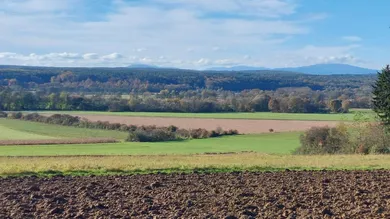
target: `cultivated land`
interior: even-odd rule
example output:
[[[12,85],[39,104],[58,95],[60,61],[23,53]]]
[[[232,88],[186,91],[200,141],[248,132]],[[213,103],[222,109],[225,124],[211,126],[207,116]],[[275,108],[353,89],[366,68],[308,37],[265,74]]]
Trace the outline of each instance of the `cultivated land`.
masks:
[[[390,171],[329,171],[313,172],[309,171],[295,172],[290,172],[194,174],[190,175],[174,174],[123,176],[31,178],[18,178],[0,179],[0,218],[106,218],[256,218],[390,218],[390,188],[388,184],[390,177]]]
[[[13,129],[10,128],[1,123],[1,119],[0,121],[0,140],[27,140],[46,139],[51,139],[54,137],[43,135],[35,134]]]
[[[268,133],[183,141],[151,143],[124,142],[113,144],[90,144],[34,146],[0,146],[0,184],[0,218],[87,218],[91,217],[146,218],[160,217],[165,218],[305,218],[311,217],[362,218],[390,218],[390,202],[387,183],[390,179],[390,172],[376,169],[390,169],[390,157],[386,155],[348,155],[304,156],[290,155],[299,145],[299,136],[301,132],[283,132],[303,129],[302,123],[314,125],[335,125],[337,121],[302,121],[178,118],[143,118],[142,122],[151,121],[155,125],[168,126],[159,119],[181,120],[182,127],[188,123],[193,127],[197,124],[206,124],[210,127],[221,122],[228,121],[230,125],[242,123],[241,132],[250,133],[244,130],[263,130]],[[64,139],[111,137],[122,140],[127,136],[127,132],[87,129],[52,125],[18,120],[0,119],[0,130],[6,134],[0,135],[0,140],[21,139],[23,135],[27,141],[51,138]],[[96,116],[105,121],[135,124],[137,117],[82,115],[89,116]],[[270,127],[279,133],[269,133]]]
[[[166,126],[173,125],[185,129],[192,129],[201,128],[209,130],[214,130],[219,127],[225,130],[233,129],[238,131],[242,134],[250,134],[269,133],[270,128],[277,132],[291,132],[304,131],[314,126],[334,126],[338,124],[338,121],[303,121],[281,120],[260,120],[238,119],[217,119],[195,118],[186,118],[152,117],[131,117],[121,116],[99,115],[77,114],[72,114],[93,121],[107,121],[111,123],[120,123],[130,125],[136,125],[140,126],[144,125],[148,126],[152,125],[161,126]]]
[[[214,138],[194,140],[166,142],[149,143],[129,142],[125,142],[113,144],[57,145],[41,146],[0,146],[0,156],[55,156],[88,155],[136,155],[167,154],[191,154],[214,153],[239,152],[246,151],[251,151],[263,153],[278,154],[290,154],[293,150],[299,146],[299,133],[275,133],[271,134],[251,135],[230,136],[218,138]]]
[[[353,121],[354,113],[359,111],[364,112],[373,117],[375,116],[372,111],[368,109],[353,109],[350,113],[346,114],[313,114],[291,113],[274,113],[268,112],[246,113],[176,113],[154,112],[110,112],[76,111],[43,111],[38,113],[46,113],[50,114],[59,113],[67,114],[86,115],[113,116],[144,117],[152,117],[185,118],[198,118],[221,119],[239,119],[262,120],[287,120],[310,121]]]
[[[26,140],[31,139],[66,138],[113,138],[122,140],[126,138],[127,134],[128,133],[106,130],[90,129],[78,128],[62,126],[47,124],[32,122],[18,120],[8,119],[0,119],[0,131],[3,129],[7,131],[11,130],[14,134],[11,133],[10,135],[0,132],[0,140],[14,140],[21,139]],[[9,136],[13,138],[7,137]]]

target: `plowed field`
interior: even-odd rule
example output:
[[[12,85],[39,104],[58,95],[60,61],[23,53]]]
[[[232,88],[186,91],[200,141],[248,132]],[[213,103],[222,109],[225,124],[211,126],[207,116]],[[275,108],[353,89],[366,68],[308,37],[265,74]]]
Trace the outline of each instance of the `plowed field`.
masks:
[[[0,179],[0,218],[153,218],[325,218],[390,218],[390,171],[305,171],[299,172],[287,171],[285,172],[248,173],[191,174],[115,176],[65,177],[43,178],[6,178]]]
[[[91,121],[107,121],[113,123],[118,123],[130,125],[146,125],[167,126],[172,125],[186,129],[190,129],[203,128],[209,130],[213,130],[220,127],[226,130],[232,129],[236,129],[242,134],[250,134],[265,133],[269,132],[269,129],[274,129],[275,132],[304,131],[314,126],[334,126],[339,123],[336,121],[304,121],[282,120],[259,120],[237,119],[214,119],[192,118],[174,118],[152,117],[133,117],[119,116],[97,115],[86,115],[80,114],[79,116],[87,119]]]

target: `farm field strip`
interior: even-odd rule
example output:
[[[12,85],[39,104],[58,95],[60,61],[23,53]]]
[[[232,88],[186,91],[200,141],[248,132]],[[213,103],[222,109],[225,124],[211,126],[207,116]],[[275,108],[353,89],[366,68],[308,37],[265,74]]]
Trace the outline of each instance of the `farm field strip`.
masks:
[[[13,129],[1,124],[1,121],[0,123],[0,140],[38,140],[51,139],[55,139],[55,138],[50,136],[31,133],[26,132]]]
[[[132,142],[124,142],[113,144],[60,145],[40,146],[31,146],[27,147],[21,146],[0,146],[0,156],[60,156],[83,155],[140,155],[163,154],[197,154],[210,153],[233,152],[250,151],[273,154],[289,154],[299,146],[299,137],[300,133],[296,132],[294,133],[274,133],[254,135],[247,135],[229,136],[218,138],[201,139],[180,141],[148,143]]]
[[[108,138],[83,138],[81,139],[47,139],[33,140],[29,139],[23,140],[0,140],[0,146],[8,146],[12,145],[21,146],[42,145],[60,145],[81,144],[96,144],[101,143],[99,144],[106,143],[114,143],[118,142],[117,140]]]
[[[93,121],[107,121],[111,123],[118,123],[130,125],[136,125],[140,126],[144,125],[148,126],[152,125],[161,126],[166,126],[173,125],[185,129],[190,129],[203,128],[209,130],[214,130],[219,127],[225,130],[233,129],[238,130],[240,134],[252,134],[269,133],[270,128],[277,132],[289,132],[304,131],[314,126],[335,126],[340,122],[334,121],[304,121],[282,120],[258,120],[236,119],[216,119],[194,118],[173,118],[151,117],[130,117],[114,116],[102,115],[72,114]]]
[[[196,169],[210,170],[211,172],[238,171],[249,170],[256,171],[293,169],[297,170],[324,169],[338,170],[347,169],[390,169],[390,155],[315,155],[311,156],[297,155],[271,155],[259,153],[235,153],[233,154],[183,155],[160,155],[138,156],[77,156],[73,157],[69,156],[65,157],[0,157],[0,175],[43,173],[61,172],[71,174],[78,174],[78,172],[84,172],[84,174],[109,174],[144,173],[160,171],[163,172],[173,172],[190,171]]]
[[[151,117],[174,118],[193,118],[216,119],[237,119],[260,120],[287,120],[310,121],[353,121],[354,116],[354,112],[360,111],[364,112],[373,117],[373,114],[371,110],[367,110],[357,109],[359,110],[354,110],[347,114],[315,114],[293,113],[275,113],[267,112],[245,113],[176,113],[154,112],[108,112],[86,111],[41,111],[37,113],[43,113],[52,114],[59,113],[63,114],[86,115],[115,116],[140,117]]]
[[[55,125],[33,122],[10,119],[0,119],[0,132],[3,128],[5,131],[0,133],[0,140],[15,140],[19,139],[23,140],[32,139],[30,140],[39,139],[68,138],[114,138],[120,140],[124,140],[127,136],[127,132],[112,131],[108,130],[88,129]],[[13,133],[8,133],[10,129]]]

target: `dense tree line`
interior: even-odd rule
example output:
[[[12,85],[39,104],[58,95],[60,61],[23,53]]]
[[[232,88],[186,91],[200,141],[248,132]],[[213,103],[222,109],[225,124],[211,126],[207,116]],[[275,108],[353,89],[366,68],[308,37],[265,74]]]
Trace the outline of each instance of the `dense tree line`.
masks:
[[[333,75],[329,76],[309,75],[289,72],[265,70],[259,71],[229,72],[200,71],[177,69],[143,69],[121,68],[63,68],[41,67],[0,66],[0,85],[16,88],[44,91],[48,92],[59,91],[91,93],[100,92],[118,92],[122,93],[137,92],[141,93],[146,92],[159,92],[166,89],[169,90],[181,91],[201,89],[240,91],[253,89],[268,90],[276,90],[280,88],[291,87],[308,87],[314,90],[327,90],[330,92],[343,92],[344,89],[350,92],[370,94],[371,89],[371,85],[375,80],[375,75]]]
[[[309,113],[330,113],[328,112],[341,113],[348,112],[349,108],[357,103],[349,99],[331,99],[319,91],[313,91],[308,88],[307,89],[293,90],[289,89],[285,90],[272,91],[252,90],[237,93],[232,91],[212,90],[199,90],[174,93],[164,90],[156,94],[152,93],[137,94],[133,93],[124,97],[117,95],[76,95],[63,92],[59,93],[52,93],[47,95],[43,93],[20,91],[14,91],[7,89],[0,91],[0,110],[10,111],[35,110],[68,110],[103,111],[120,112],[124,111],[141,112],[192,112],[196,113],[201,112],[270,112]]]
[[[199,71],[176,69],[141,69],[119,68],[62,68],[40,67],[0,66],[0,110],[72,110],[174,112],[264,112],[268,111],[277,112],[310,113],[343,112],[347,111],[349,107],[358,108],[369,108],[371,104],[371,84],[376,80],[374,75],[334,75],[330,76],[308,75],[289,72],[271,71],[215,72]],[[124,100],[120,95],[129,95]]]

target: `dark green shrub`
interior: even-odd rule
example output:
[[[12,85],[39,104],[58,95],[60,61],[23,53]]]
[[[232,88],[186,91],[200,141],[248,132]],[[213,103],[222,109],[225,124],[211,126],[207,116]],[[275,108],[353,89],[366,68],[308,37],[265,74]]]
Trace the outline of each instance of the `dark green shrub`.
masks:
[[[55,114],[50,116],[46,118],[47,123],[60,125],[67,126],[78,126],[80,121],[80,118],[76,116],[73,116],[65,114],[61,115],[62,114]]]
[[[8,113],[7,117],[11,119],[21,119],[23,116],[24,115],[20,112],[11,112],[13,113]]]
[[[6,118],[8,115],[6,112],[0,111],[0,118]]]
[[[171,132],[161,129],[155,129],[150,131],[146,131],[140,129],[133,132],[130,132],[128,137],[125,141],[136,142],[158,142],[169,141],[178,140],[176,136],[173,132]]]
[[[195,139],[200,139],[212,137],[211,133],[208,131],[204,129],[191,129],[189,135],[190,133],[190,138]]]
[[[178,129],[178,127],[171,125],[168,127],[168,130],[172,132],[176,132]]]
[[[33,114],[29,114],[23,115],[22,119],[24,120],[31,121],[38,121],[40,120],[42,116],[41,116],[37,113],[31,113]]]

